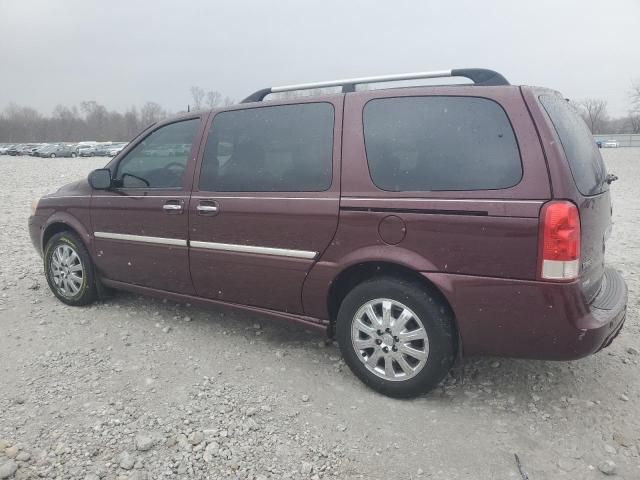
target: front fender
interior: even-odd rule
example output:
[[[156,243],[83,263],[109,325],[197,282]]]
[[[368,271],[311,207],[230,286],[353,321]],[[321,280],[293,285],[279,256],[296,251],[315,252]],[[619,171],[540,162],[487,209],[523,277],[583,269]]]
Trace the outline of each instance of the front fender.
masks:
[[[84,221],[68,212],[69,211],[60,211],[54,213],[42,224],[41,228],[40,239],[41,251],[44,251],[45,241],[51,228],[57,228],[57,225],[65,225],[75,232],[80,238],[82,240],[93,259],[94,254],[93,243],[93,236],[90,232],[90,224],[88,224],[88,215]]]

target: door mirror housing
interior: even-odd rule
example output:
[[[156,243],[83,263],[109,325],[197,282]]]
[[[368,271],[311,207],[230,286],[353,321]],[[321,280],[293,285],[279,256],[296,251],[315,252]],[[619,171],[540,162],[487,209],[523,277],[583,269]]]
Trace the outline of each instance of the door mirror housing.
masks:
[[[112,182],[111,171],[106,168],[93,170],[88,177],[88,181],[90,185],[93,189],[100,190],[106,190],[112,187]]]

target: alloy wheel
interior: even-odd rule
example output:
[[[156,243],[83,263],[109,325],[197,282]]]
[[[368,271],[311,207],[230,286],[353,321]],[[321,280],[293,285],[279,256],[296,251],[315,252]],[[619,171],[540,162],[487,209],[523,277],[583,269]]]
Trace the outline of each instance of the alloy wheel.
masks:
[[[84,280],[84,269],[80,257],[72,246],[65,244],[56,246],[54,251],[51,256],[50,265],[51,277],[56,288],[61,295],[68,298],[76,296],[81,290]]]
[[[367,302],[357,311],[353,318],[351,332],[352,344],[360,359],[368,370],[380,378],[391,381],[402,381],[410,379],[419,373],[427,363],[429,352],[429,343],[427,333],[422,322],[416,314],[406,306],[395,300],[384,298],[378,298]]]

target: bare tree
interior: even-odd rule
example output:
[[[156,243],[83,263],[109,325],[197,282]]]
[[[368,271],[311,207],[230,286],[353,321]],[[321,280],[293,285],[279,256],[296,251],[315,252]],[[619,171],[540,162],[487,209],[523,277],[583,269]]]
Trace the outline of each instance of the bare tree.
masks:
[[[166,111],[158,104],[154,102],[147,102],[141,109],[141,123],[143,128],[148,126],[159,121],[166,117]]]
[[[626,126],[629,132],[633,134],[640,134],[640,113],[630,113],[626,120]]]
[[[142,128],[142,127],[136,107],[134,106],[124,114],[123,118],[124,126],[124,138],[128,139],[132,139]]]
[[[607,107],[607,103],[605,100],[592,98],[589,98],[579,102],[582,109],[583,117],[585,120],[592,133],[596,134],[601,133],[605,133],[605,129],[608,121]]]
[[[629,128],[630,132],[636,134],[640,133],[640,79],[636,79],[638,80],[633,81],[629,95],[631,106],[627,120],[627,127]]]
[[[213,90],[214,91],[208,91],[206,95],[206,103],[209,108],[213,108],[217,106],[221,103],[222,97],[221,93],[217,91]]]
[[[640,79],[638,79],[634,81],[633,80],[631,89],[629,95],[631,102],[631,110],[635,112],[640,114]]]
[[[123,113],[111,110],[93,100],[81,102],[79,107],[73,106],[57,105],[49,116],[42,115],[37,110],[12,103],[0,114],[0,143],[39,142],[70,142],[90,140],[131,140],[144,128],[167,117],[167,111],[156,102],[147,102],[139,110],[134,106]],[[196,99],[200,101],[200,109],[203,105],[205,97],[208,106],[231,105],[235,101],[214,90],[200,94],[196,88]]]
[[[190,87],[190,91],[193,101],[193,109],[196,111],[201,110],[203,105],[203,101],[205,97],[205,91],[201,87],[195,86]]]

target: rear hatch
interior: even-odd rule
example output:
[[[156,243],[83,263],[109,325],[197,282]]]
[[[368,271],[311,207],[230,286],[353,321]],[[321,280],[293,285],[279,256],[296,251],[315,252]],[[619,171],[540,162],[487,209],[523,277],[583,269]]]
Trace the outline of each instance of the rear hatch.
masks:
[[[546,93],[537,97],[552,124],[565,154],[576,189],[566,199],[574,202],[579,209],[581,233],[579,278],[587,301],[591,302],[600,290],[605,270],[605,244],[611,229],[611,217],[612,211],[607,172],[599,150],[593,137],[584,121],[571,105],[558,94]]]

